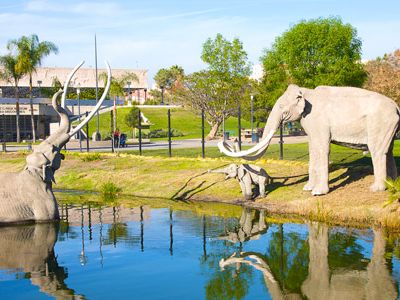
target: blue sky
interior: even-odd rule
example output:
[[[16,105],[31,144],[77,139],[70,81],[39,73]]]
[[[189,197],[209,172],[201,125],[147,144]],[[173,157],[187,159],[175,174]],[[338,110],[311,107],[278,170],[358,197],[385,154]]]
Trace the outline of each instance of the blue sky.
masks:
[[[38,34],[41,40],[50,40],[58,45],[60,52],[45,59],[44,66],[72,67],[82,59],[86,60],[86,66],[94,66],[94,34],[97,33],[99,67],[103,66],[102,60],[107,59],[113,68],[148,68],[150,81],[158,69],[176,64],[181,65],[187,73],[202,69],[204,66],[200,58],[202,43],[209,37],[214,37],[218,32],[230,39],[237,37],[241,39],[252,63],[257,64],[264,49],[270,47],[276,37],[300,20],[320,17],[339,16],[343,21],[356,27],[363,42],[363,60],[371,59],[400,48],[400,0],[381,1],[359,0],[238,0],[204,0],[198,1],[182,0],[154,1],[150,0],[132,1],[63,1],[29,0],[31,1],[1,0],[0,5],[0,54],[6,53],[6,43],[10,39],[34,33]]]

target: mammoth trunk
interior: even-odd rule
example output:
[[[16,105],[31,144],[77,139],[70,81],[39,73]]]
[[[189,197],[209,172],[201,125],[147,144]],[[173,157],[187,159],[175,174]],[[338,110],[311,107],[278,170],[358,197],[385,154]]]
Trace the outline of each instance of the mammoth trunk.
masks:
[[[232,157],[238,157],[243,158],[247,160],[255,160],[259,158],[264,154],[267,149],[272,138],[275,132],[278,128],[281,123],[282,119],[282,115],[279,109],[275,105],[271,112],[264,129],[262,140],[258,144],[247,150],[238,152],[234,152],[225,144],[227,143],[222,142],[218,145],[220,150],[225,154]]]

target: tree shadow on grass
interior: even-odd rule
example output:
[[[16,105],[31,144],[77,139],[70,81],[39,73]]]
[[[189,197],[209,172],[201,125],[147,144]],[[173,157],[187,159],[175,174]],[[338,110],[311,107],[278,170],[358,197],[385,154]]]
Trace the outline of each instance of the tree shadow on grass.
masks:
[[[209,171],[206,171],[199,174],[193,176],[188,179],[185,183],[170,199],[174,200],[185,201],[190,200],[190,198],[199,193],[207,189],[220,182],[226,181],[225,180],[221,181],[217,181],[205,187],[202,186],[207,182],[203,180],[200,184],[199,184],[195,187],[191,188],[187,190],[189,183],[194,179],[209,173]],[[210,170],[213,170],[218,169],[226,166],[229,164],[225,164],[212,169]]]

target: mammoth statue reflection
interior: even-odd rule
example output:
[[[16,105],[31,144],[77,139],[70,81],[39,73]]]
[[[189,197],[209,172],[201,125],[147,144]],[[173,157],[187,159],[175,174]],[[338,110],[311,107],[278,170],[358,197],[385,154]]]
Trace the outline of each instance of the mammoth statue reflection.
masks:
[[[314,89],[301,88],[295,85],[290,85],[282,96],[278,99],[271,112],[266,123],[262,139],[259,144],[245,151],[235,152],[232,147],[225,142],[220,142],[218,145],[222,153],[232,157],[240,157],[250,160],[255,160],[261,157],[267,149],[272,137],[282,122],[294,121],[299,120],[309,138],[309,182],[304,186],[304,190],[311,191],[313,195],[320,195],[328,193],[329,189],[328,182],[328,171],[330,142],[357,149],[369,150],[371,154],[375,179],[370,191],[381,191],[385,189],[385,180],[388,176],[394,179],[398,176],[392,152],[394,138],[399,126],[399,108],[395,102],[389,98],[380,94],[359,88],[321,86]]]
[[[68,276],[67,270],[58,264],[54,249],[57,238],[59,224],[52,222],[52,223],[28,225],[24,226],[0,227],[0,269],[7,269],[8,274],[24,272],[24,277],[30,280],[33,285],[38,286],[42,292],[57,299],[86,299],[81,295],[77,295],[74,290],[68,287],[65,282]]]
[[[0,174],[0,223],[28,221],[42,221],[58,219],[59,217],[58,209],[56,200],[52,190],[52,183],[55,182],[54,173],[60,168],[64,155],[60,152],[62,148],[69,140],[73,136],[86,125],[93,116],[99,109],[107,95],[110,85],[111,71],[107,62],[108,76],[107,83],[102,96],[90,114],[77,126],[72,131],[70,121],[65,109],[56,102],[58,97],[62,92],[62,103],[64,103],[69,83],[72,77],[84,62],[82,62],[73,70],[66,81],[63,91],[59,90],[52,98],[52,106],[60,117],[60,125],[57,131],[49,136],[48,138],[33,148],[33,152],[27,156],[25,169],[18,173],[4,173]]]
[[[379,299],[398,299],[398,293],[396,286],[386,262],[386,236],[381,228],[373,228],[373,245],[372,254],[369,261],[365,259],[366,267],[358,269],[354,266],[350,265],[346,267],[332,268],[329,263],[329,251],[334,251],[334,247],[329,247],[329,229],[325,224],[308,223],[308,270],[303,281],[299,268],[293,270],[297,275],[292,277],[296,282],[285,281],[285,276],[281,274],[283,264],[276,264],[277,260],[282,259],[279,252],[273,252],[276,256],[272,257],[262,253],[252,251],[235,253],[228,257],[220,260],[219,265],[222,270],[234,265],[237,271],[241,265],[248,265],[261,272],[266,286],[272,299]],[[283,254],[290,257],[294,252]],[[291,274],[288,269],[286,274]],[[296,258],[291,257],[292,262]]]

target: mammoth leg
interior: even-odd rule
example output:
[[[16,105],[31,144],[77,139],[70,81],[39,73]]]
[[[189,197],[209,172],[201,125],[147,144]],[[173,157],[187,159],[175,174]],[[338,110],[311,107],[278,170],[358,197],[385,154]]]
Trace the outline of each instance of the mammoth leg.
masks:
[[[258,177],[258,181],[259,191],[260,197],[265,197],[265,187],[267,179],[266,177],[260,176]]]
[[[387,154],[387,176],[394,180],[397,178],[397,169],[395,161],[393,155],[393,141],[390,146],[389,150]]]
[[[320,141],[309,141],[312,145],[313,150],[312,151],[312,155],[314,156],[314,160],[313,164],[315,169],[315,174],[314,172],[315,177],[313,178],[314,182],[314,186],[312,190],[312,195],[320,195],[327,194],[329,191],[328,180],[329,182],[329,160],[330,144],[329,139]]]
[[[251,179],[249,183],[249,180],[245,180],[247,179],[247,174],[245,177],[240,180],[239,181],[239,182],[242,192],[243,195],[246,200],[251,200],[252,198],[251,181]]]
[[[315,164],[316,164],[314,151],[311,143],[309,143],[309,177],[308,182],[303,188],[304,191],[312,191],[315,185],[316,176],[316,168]]]
[[[376,123],[372,123],[370,128],[368,128],[368,147],[371,153],[372,160],[374,172],[375,180],[373,184],[370,189],[374,192],[378,191],[382,191],[386,189],[385,181],[388,175],[393,177],[395,174],[395,168],[394,161],[392,153],[392,147],[394,135],[397,127],[397,121],[395,122],[391,122],[390,126],[383,124],[374,125]]]

